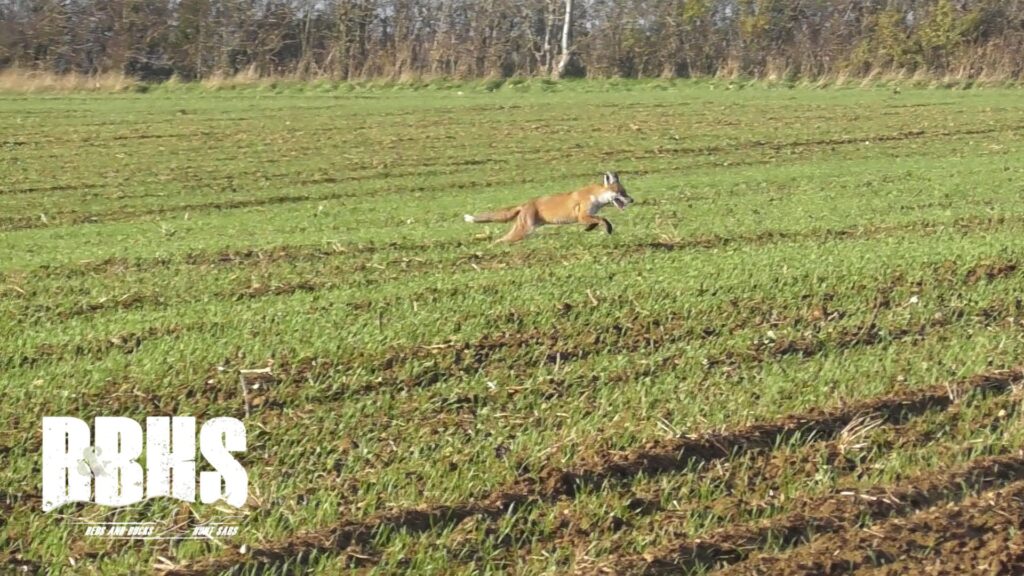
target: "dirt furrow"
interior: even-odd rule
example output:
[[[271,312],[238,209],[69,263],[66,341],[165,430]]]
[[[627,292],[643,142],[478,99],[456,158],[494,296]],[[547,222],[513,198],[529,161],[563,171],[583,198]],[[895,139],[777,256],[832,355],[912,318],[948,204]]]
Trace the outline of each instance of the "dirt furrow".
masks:
[[[126,331],[107,337],[94,337],[81,340],[66,346],[47,344],[39,345],[33,353],[17,355],[12,354],[0,359],[0,368],[33,368],[45,362],[53,362],[76,358],[86,358],[101,359],[116,350],[128,356],[138,350],[145,341],[174,336],[186,331],[201,329],[207,322],[194,323],[151,326],[139,331]]]
[[[615,541],[621,530],[649,516],[659,533],[670,538],[690,537],[685,526],[693,515],[715,519],[717,525],[730,527],[711,534],[725,534],[720,540],[702,536],[698,545],[689,540],[643,556],[663,564],[675,560],[672,570],[691,569],[710,564],[712,557],[721,563],[740,558],[757,542],[778,544],[803,535],[796,511],[809,516],[808,529],[813,528],[813,512],[835,511],[834,498],[823,496],[788,498],[774,491],[782,483],[813,478],[820,474],[836,475],[836,485],[857,486],[857,479],[874,465],[874,455],[930,445],[937,430],[968,423],[962,419],[963,407],[978,406],[976,402],[961,402],[935,413],[936,418],[913,418],[905,424],[876,428],[869,419],[871,433],[861,438],[856,421],[835,439],[822,441],[814,438],[796,448],[751,453],[719,465],[705,467],[694,473],[702,486],[717,486],[728,491],[709,502],[690,492],[673,492],[670,499],[677,503],[666,509],[660,487],[655,494],[638,495],[631,487],[627,515],[585,519],[563,510],[554,522],[528,520],[504,527],[498,518],[472,518],[459,525],[459,533],[479,534],[482,528],[489,534],[502,536],[486,541],[486,552],[477,538],[456,538],[445,554],[455,562],[497,561],[512,564],[526,555],[554,554],[567,548],[586,549],[598,536]],[[1019,416],[1020,398],[1008,393],[984,401],[984,412],[970,411],[971,422],[986,421],[992,433]],[[944,456],[962,455],[971,451],[957,440],[946,440],[939,449]],[[778,515],[779,522],[756,524],[747,518],[762,518],[784,503],[786,516]],[[647,565],[638,557],[626,557],[615,564],[620,570]],[[692,549],[704,557],[686,554]]]
[[[226,210],[277,205],[313,201],[326,201],[357,196],[348,191],[340,193],[283,195],[227,201],[193,203],[184,205],[93,213],[72,211],[51,213],[48,218],[62,225],[72,225],[126,221],[138,218],[183,213],[200,213],[206,210]],[[891,142],[933,136],[944,137],[951,136],[976,135],[1020,129],[1020,126],[1002,126],[989,128],[978,128],[956,131],[943,131],[931,133],[919,130],[898,133],[821,139],[780,143],[776,142],[756,141],[749,144],[750,149],[761,148],[771,150],[798,149],[812,147],[854,145],[869,142]],[[627,155],[635,160],[647,158],[688,155],[704,155],[736,151],[736,146],[706,146],[702,147],[675,147],[657,148],[647,153],[628,151]],[[6,231],[47,227],[52,225],[35,215],[0,217],[0,231]],[[444,185],[444,189],[478,189],[489,186],[504,185],[503,181],[450,183]],[[403,193],[438,191],[437,186],[405,187]],[[613,157],[622,157],[622,151],[607,151],[603,154]],[[589,172],[564,175],[581,178],[591,176]],[[704,163],[709,166],[719,165],[718,160]],[[701,166],[690,164],[685,167],[691,169]],[[521,183],[529,183],[528,179],[520,179]]]
[[[871,573],[892,575],[914,573],[961,575],[966,574],[1018,574],[1024,572],[1024,489],[1024,460],[1016,456],[1002,459],[987,459],[972,467],[969,476],[951,479],[947,487],[954,492],[963,492],[962,485],[981,494],[947,506],[935,506],[942,498],[932,500],[918,488],[908,487],[908,494],[882,491],[874,495],[856,495],[862,499],[876,498],[872,503],[894,501],[881,507],[925,508],[908,517],[894,517],[862,528],[855,521],[841,522],[833,530],[812,537],[809,543],[778,554],[759,554],[723,570],[722,574],[834,575],[856,573]],[[1017,480],[998,490],[990,490],[1011,480]],[[923,496],[923,501],[915,506],[915,495]],[[1000,468],[991,467],[992,462],[999,462]]]
[[[748,349],[741,349],[708,361],[708,368],[736,365],[741,358],[752,357],[757,361],[794,355],[807,358],[820,354],[830,347],[842,349],[877,343],[884,338],[893,341],[922,336],[964,317],[964,311],[953,308],[946,314],[913,325],[883,328],[873,321],[863,327],[836,331],[828,329],[829,318],[843,317],[843,313],[819,307],[807,314],[802,313],[792,318],[775,318],[775,307],[782,307],[781,303],[768,311],[765,305],[743,306],[740,317],[728,326],[697,326],[691,322],[648,320],[642,324],[616,323],[596,331],[591,339],[566,346],[557,329],[486,336],[474,341],[399,347],[372,361],[385,374],[397,366],[419,359],[437,359],[440,363],[424,380],[475,373],[499,352],[522,353],[534,348],[544,354],[543,362],[560,363],[584,359],[612,348],[627,352],[636,352],[694,338],[707,339],[729,331],[764,324],[768,318],[773,330],[788,330],[800,332],[799,336],[784,336],[772,341],[757,341]],[[15,367],[35,366],[49,360],[87,356],[95,358],[118,348],[131,355],[145,339],[183,332],[181,328],[154,327],[138,333],[117,334],[107,338],[63,346],[41,345],[34,353],[8,357],[0,366]],[[952,273],[947,264],[938,265],[934,276],[940,284],[991,282],[1013,276],[1020,269],[1017,261],[993,260],[978,263],[961,277]],[[143,305],[149,300],[163,301],[160,295],[132,294],[118,299],[108,299],[59,311],[36,310],[30,314],[67,318],[109,310],[124,310]],[[320,281],[274,285],[255,285],[245,290],[224,292],[224,296],[239,300],[322,290],[327,286]],[[310,374],[326,376],[337,363],[326,359],[309,359],[298,364],[282,363],[288,372],[306,380]],[[993,326],[1005,320],[1007,315],[986,308],[980,321],[983,326]],[[898,286],[899,278],[876,289],[882,298]],[[391,380],[385,377],[366,384],[367,389],[379,388]],[[424,379],[414,377],[401,379],[414,386]],[[563,304],[562,313],[571,313],[571,304]]]
[[[605,326],[593,325],[594,333],[584,340],[567,341],[559,324],[550,329],[500,333],[484,336],[473,341],[397,347],[373,357],[352,358],[341,362],[327,358],[307,358],[293,362],[283,358],[273,372],[282,384],[339,378],[347,365],[370,367],[376,376],[322,398],[330,403],[354,395],[363,395],[394,388],[426,388],[454,378],[470,377],[485,371],[539,364],[563,366],[612,351],[628,354],[655,350],[687,342],[720,338],[736,331],[758,326],[770,326],[773,330],[793,332],[770,340],[759,339],[705,360],[704,368],[709,374],[720,370],[730,375],[743,366],[757,365],[788,356],[810,359],[829,352],[858,349],[926,338],[963,320],[966,314],[963,310],[951,308],[928,318],[898,325],[882,325],[875,316],[860,326],[832,327],[820,308],[796,312],[792,316],[779,315],[769,306],[758,306],[752,303],[735,314],[729,324],[712,326],[695,320],[673,318],[625,320]],[[1004,326],[1014,328],[1006,323],[1011,311],[993,307],[978,312],[968,325],[982,327]]]
[[[881,485],[862,490],[845,489],[826,496],[790,504],[790,512],[763,522],[725,527],[699,538],[687,539],[638,556],[619,559],[612,571],[623,573],[672,574],[703,568],[722,568],[753,557],[759,550],[771,545],[784,548],[793,548],[826,535],[854,529],[866,522],[872,522],[894,516],[905,516],[947,501],[957,501],[970,495],[1021,480],[1024,476],[1024,454],[979,458],[958,471],[944,473],[930,472],[894,486]],[[778,573],[772,570],[760,573]]]
[[[350,366],[369,367],[371,376],[362,375],[360,381],[317,397],[317,404],[334,403],[352,397],[398,389],[424,389],[454,378],[471,377],[481,372],[539,363],[562,366],[611,351],[631,353],[657,349],[689,341],[717,338],[743,327],[770,325],[776,330],[799,332],[799,336],[783,336],[771,341],[759,340],[705,361],[704,371],[732,374],[738,369],[793,355],[806,359],[833,351],[879,346],[888,343],[925,338],[947,327],[964,313],[954,310],[913,323],[896,326],[880,326],[875,318],[860,327],[829,328],[828,319],[812,310],[781,317],[768,303],[750,304],[727,325],[709,326],[693,320],[675,318],[623,320],[597,330],[586,340],[566,342],[558,325],[551,329],[489,335],[473,341],[446,343],[428,346],[405,346],[370,355],[345,358],[275,358],[259,411],[283,409],[289,405],[289,397],[280,393],[306,384],[346,378]],[[244,414],[242,403],[237,397],[237,368],[253,368],[249,365],[235,366],[228,360],[208,369],[200,387],[194,388],[188,395],[163,398],[159,403],[160,409],[174,411],[181,400],[219,405],[219,410],[235,410],[239,416]],[[179,327],[171,326],[138,333],[126,333],[77,344],[72,351],[92,357],[119,350],[130,355],[148,340],[178,334]],[[14,366],[35,366],[41,362],[66,357],[67,350],[45,346],[30,355],[12,356],[8,360]],[[988,327],[1004,324],[1011,311],[996,309],[972,320],[972,326]],[[563,394],[568,382],[552,382],[550,394]],[[113,398],[106,390],[94,400],[110,406]],[[607,373],[604,380],[612,382],[620,377]],[[635,370],[625,370],[627,380],[636,376]],[[123,409],[131,409],[137,399],[133,397]]]
[[[1003,393],[1024,380],[1024,369],[1016,369],[981,374],[959,383],[876,398],[829,410],[815,410],[801,414],[791,415],[774,422],[749,425],[736,430],[670,440],[653,442],[642,448],[618,457],[612,457],[572,470],[555,471],[544,478],[548,494],[556,496],[572,496],[583,487],[599,488],[610,480],[635,477],[640,474],[651,475],[687,469],[692,465],[725,459],[758,450],[770,450],[794,437],[832,439],[856,418],[870,416],[888,423],[899,423],[930,410],[945,409],[954,404],[954,395],[974,393]]]
[[[734,430],[653,442],[631,452],[604,454],[590,458],[572,469],[550,469],[483,498],[459,504],[382,513],[363,522],[345,522],[317,531],[309,532],[241,554],[233,550],[219,556],[181,565],[164,572],[177,575],[212,574],[239,565],[277,565],[283,562],[301,562],[312,554],[336,552],[368,543],[383,530],[418,532],[449,527],[471,516],[496,517],[527,503],[575,496],[582,487],[601,488],[608,482],[636,477],[640,474],[653,475],[677,471],[758,450],[771,450],[793,437],[835,438],[853,419],[869,416],[894,424],[930,410],[948,408],[954,404],[953,398],[973,393],[1004,393],[1024,381],[1024,368],[979,374],[966,381],[872,399],[829,410],[817,410],[787,416],[772,422],[749,425]]]
[[[467,252],[437,259],[423,258],[422,252],[441,250],[447,253],[461,249],[486,248],[485,244],[468,238],[428,242],[372,244],[273,246],[261,249],[246,249],[190,253],[179,257],[139,258],[110,257],[103,260],[41,266],[28,274],[25,278],[74,277],[105,273],[118,273],[174,267],[260,267],[281,262],[308,262],[344,259],[357,272],[381,265],[400,265],[411,271],[430,270],[448,264],[484,264],[507,261],[511,255],[505,252]],[[731,246],[758,246],[801,241],[819,241],[864,240],[906,234],[936,234],[948,229],[966,232],[995,230],[1024,223],[1024,214],[1016,215],[962,217],[948,222],[921,221],[896,224],[879,224],[837,229],[778,230],[728,236],[717,234],[705,234],[671,240],[641,243],[625,248],[626,253],[641,256],[660,251],[691,250],[710,250]],[[394,252],[394,258],[387,262],[376,262],[367,257],[384,252]],[[528,259],[520,259],[519,263],[548,261],[539,254],[531,253]]]
[[[1001,132],[1011,132],[1024,129],[1024,124],[1007,126],[966,128],[959,130],[946,130],[928,131],[917,129],[887,133],[780,141],[757,139],[729,143],[691,146],[659,146],[645,152],[630,148],[603,150],[602,154],[613,157],[630,157],[636,159],[646,159],[668,156],[700,156],[762,149],[774,151],[862,144],[866,142],[877,143],[924,139],[980,135]],[[405,162],[388,164],[390,176],[407,175],[405,171],[395,169],[408,168],[408,175],[422,175],[424,168],[439,167],[449,167],[460,162],[473,165],[487,160],[483,159],[464,160],[445,158],[438,160],[438,152],[449,150],[450,146],[442,145],[425,157],[411,156]],[[65,185],[54,186],[33,186],[21,188],[9,187],[0,191],[0,195],[29,193],[101,187],[97,184]],[[558,149],[544,149],[530,153],[517,149],[496,149],[496,154],[515,152],[518,159],[540,161],[557,159],[563,153]],[[108,138],[113,141],[134,138],[169,138],[183,136],[179,134],[140,135],[116,135]],[[379,171],[353,176],[335,177],[335,181],[352,181],[367,180],[379,177]],[[348,165],[348,171],[373,168],[379,165],[372,160],[363,165]],[[270,177],[294,179],[295,173],[272,174]],[[322,129],[330,134],[334,129]],[[407,140],[423,140],[420,138],[411,138]],[[232,178],[237,179],[233,172]]]
[[[922,235],[936,234],[946,230],[954,230],[966,232],[985,230],[994,230],[1006,225],[1015,225],[1024,222],[1024,214],[999,216],[970,216],[958,218],[947,222],[921,221],[907,223],[891,224],[886,223],[838,229],[771,230],[751,234],[732,236],[725,236],[714,234],[698,236],[676,240],[666,240],[645,244],[638,247],[669,251],[676,250],[711,249],[736,245],[752,245],[757,246],[808,240],[823,242],[856,239],[866,240],[913,232]]]

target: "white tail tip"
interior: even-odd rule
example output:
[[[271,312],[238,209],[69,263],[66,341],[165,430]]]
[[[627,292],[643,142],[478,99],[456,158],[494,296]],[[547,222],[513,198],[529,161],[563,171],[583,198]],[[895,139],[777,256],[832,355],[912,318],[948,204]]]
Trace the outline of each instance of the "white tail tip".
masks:
[[[475,222],[475,218],[471,215],[467,214],[464,215],[464,220],[467,222],[471,223]]]

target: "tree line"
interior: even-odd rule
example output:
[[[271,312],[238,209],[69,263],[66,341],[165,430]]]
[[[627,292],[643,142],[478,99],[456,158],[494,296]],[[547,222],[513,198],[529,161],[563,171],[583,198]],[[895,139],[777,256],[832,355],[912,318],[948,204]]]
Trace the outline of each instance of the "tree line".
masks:
[[[261,76],[331,77],[339,79],[574,75],[596,77],[682,77],[718,75],[764,77],[811,78],[834,74],[864,75],[884,71],[1006,79],[1020,78],[1024,61],[1024,0],[216,0],[0,0],[0,68],[92,74],[114,72],[153,81],[174,76],[186,80],[242,74]]]

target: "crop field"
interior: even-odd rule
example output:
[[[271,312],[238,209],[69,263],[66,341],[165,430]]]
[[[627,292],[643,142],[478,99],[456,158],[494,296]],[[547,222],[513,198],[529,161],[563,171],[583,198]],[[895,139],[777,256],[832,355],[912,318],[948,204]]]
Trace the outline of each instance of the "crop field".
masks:
[[[0,573],[294,574],[377,573],[661,574],[1004,573],[1024,569],[1024,107],[1019,89],[817,88],[702,81],[525,82],[418,86],[272,85],[220,90],[171,84],[141,93],[0,94]],[[240,510],[158,497],[121,510],[80,503],[43,514],[40,504],[41,416],[181,416],[239,418],[246,424],[249,499]],[[493,244],[508,224],[467,224],[462,216],[596,183],[613,169],[637,202],[623,211],[605,208],[615,233],[546,226],[518,245]],[[224,516],[239,518],[239,536],[201,541],[89,538],[80,521],[155,521],[168,530]]]

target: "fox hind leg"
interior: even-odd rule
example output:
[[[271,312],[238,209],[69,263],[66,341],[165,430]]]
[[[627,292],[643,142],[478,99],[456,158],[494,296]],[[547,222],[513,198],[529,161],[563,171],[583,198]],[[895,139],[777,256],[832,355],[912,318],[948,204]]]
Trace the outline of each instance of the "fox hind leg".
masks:
[[[520,241],[526,237],[533,230],[528,230],[517,223],[506,235],[496,241],[502,243],[512,243]]]
[[[536,226],[535,216],[533,212],[528,210],[522,210],[519,215],[516,222],[507,234],[495,242],[512,243],[517,242],[523,239],[535,230]]]

